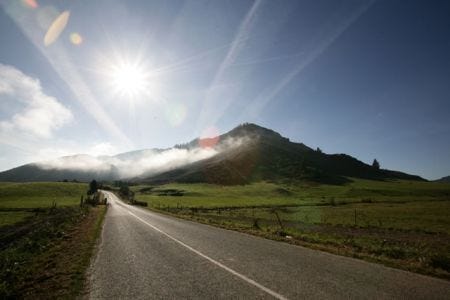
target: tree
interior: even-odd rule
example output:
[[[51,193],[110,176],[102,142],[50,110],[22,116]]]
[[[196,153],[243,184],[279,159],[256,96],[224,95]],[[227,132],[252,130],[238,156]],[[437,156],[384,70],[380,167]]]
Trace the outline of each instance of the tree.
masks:
[[[379,170],[380,168],[380,163],[376,160],[378,159],[374,159],[373,164],[372,162],[372,167],[375,169]]]
[[[130,192],[129,186],[126,184],[122,184],[122,185],[119,190],[120,194],[122,194],[124,196],[129,196]]]
[[[87,193],[89,195],[91,195],[97,192],[98,188],[98,184],[97,184],[96,180],[92,180],[89,185],[89,189]]]
[[[322,151],[318,146],[316,150],[318,153],[322,153]]]

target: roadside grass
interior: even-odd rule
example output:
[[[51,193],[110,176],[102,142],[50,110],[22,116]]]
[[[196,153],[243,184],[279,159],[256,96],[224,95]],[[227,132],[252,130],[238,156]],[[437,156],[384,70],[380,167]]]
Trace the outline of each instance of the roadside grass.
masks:
[[[99,234],[106,207],[98,206],[93,208],[86,206],[80,208],[80,196],[86,192],[87,184],[59,183],[28,183],[20,184],[0,183],[0,214],[2,221],[0,228],[0,298],[30,298],[47,299],[74,298],[80,295],[84,287],[84,275],[89,265],[96,240]]]
[[[311,224],[321,224],[351,226],[362,228],[374,228],[393,229],[437,233],[441,232],[450,234],[450,201],[417,201],[406,203],[352,203],[344,205],[318,205],[279,208],[277,212],[283,221],[292,222],[297,222]],[[273,208],[261,209],[255,210],[242,208],[244,209],[228,210],[220,212],[223,214],[241,215],[270,220],[275,218]],[[211,214],[217,214],[214,210]]]
[[[412,271],[450,279],[450,184],[408,181],[376,181],[351,179],[353,182],[343,186],[314,184],[308,183],[284,184],[263,182],[240,186],[218,186],[207,184],[170,184],[159,186],[137,186],[131,187],[136,193],[136,199],[147,202],[149,208],[180,217],[230,229],[243,231],[257,235],[345,255],[357,257]]]

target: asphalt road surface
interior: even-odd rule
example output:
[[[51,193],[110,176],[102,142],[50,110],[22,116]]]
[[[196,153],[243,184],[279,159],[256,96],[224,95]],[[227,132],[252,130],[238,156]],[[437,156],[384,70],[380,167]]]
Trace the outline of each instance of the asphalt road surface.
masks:
[[[105,192],[110,204],[106,217],[97,254],[91,266],[89,294],[90,299],[230,299],[344,299],[450,299],[450,282],[390,268],[350,258],[335,255],[200,224],[163,215],[125,204],[110,192]]]

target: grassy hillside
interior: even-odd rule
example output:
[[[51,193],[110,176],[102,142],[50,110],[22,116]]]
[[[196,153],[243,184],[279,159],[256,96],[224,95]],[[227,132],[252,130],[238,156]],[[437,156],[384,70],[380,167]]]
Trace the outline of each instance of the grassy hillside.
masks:
[[[342,254],[359,257],[418,272],[450,278],[450,184],[403,180],[377,181],[351,178],[352,182],[342,185],[331,185],[312,183],[285,184],[264,182],[238,186],[223,186],[208,184],[169,184],[158,186],[136,186],[132,187],[138,200],[147,202],[150,208],[222,227],[240,230],[263,236],[274,238]]]

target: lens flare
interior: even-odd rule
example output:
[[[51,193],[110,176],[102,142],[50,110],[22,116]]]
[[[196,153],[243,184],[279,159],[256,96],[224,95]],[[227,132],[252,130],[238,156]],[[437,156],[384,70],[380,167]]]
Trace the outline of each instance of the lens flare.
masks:
[[[219,132],[216,128],[212,126],[203,131],[201,135],[198,143],[201,148],[213,148],[219,141]]]
[[[70,16],[70,12],[69,11],[65,11],[59,15],[52,23],[48,29],[45,35],[44,40],[44,46],[48,46],[55,42],[65,28],[68,22]]]
[[[22,0],[22,3],[26,6],[30,8],[36,9],[38,6],[38,2],[37,4],[36,0]]]
[[[70,39],[71,43],[77,46],[81,45],[82,41],[83,43],[83,39],[82,37],[79,33],[75,32],[70,34]]]

